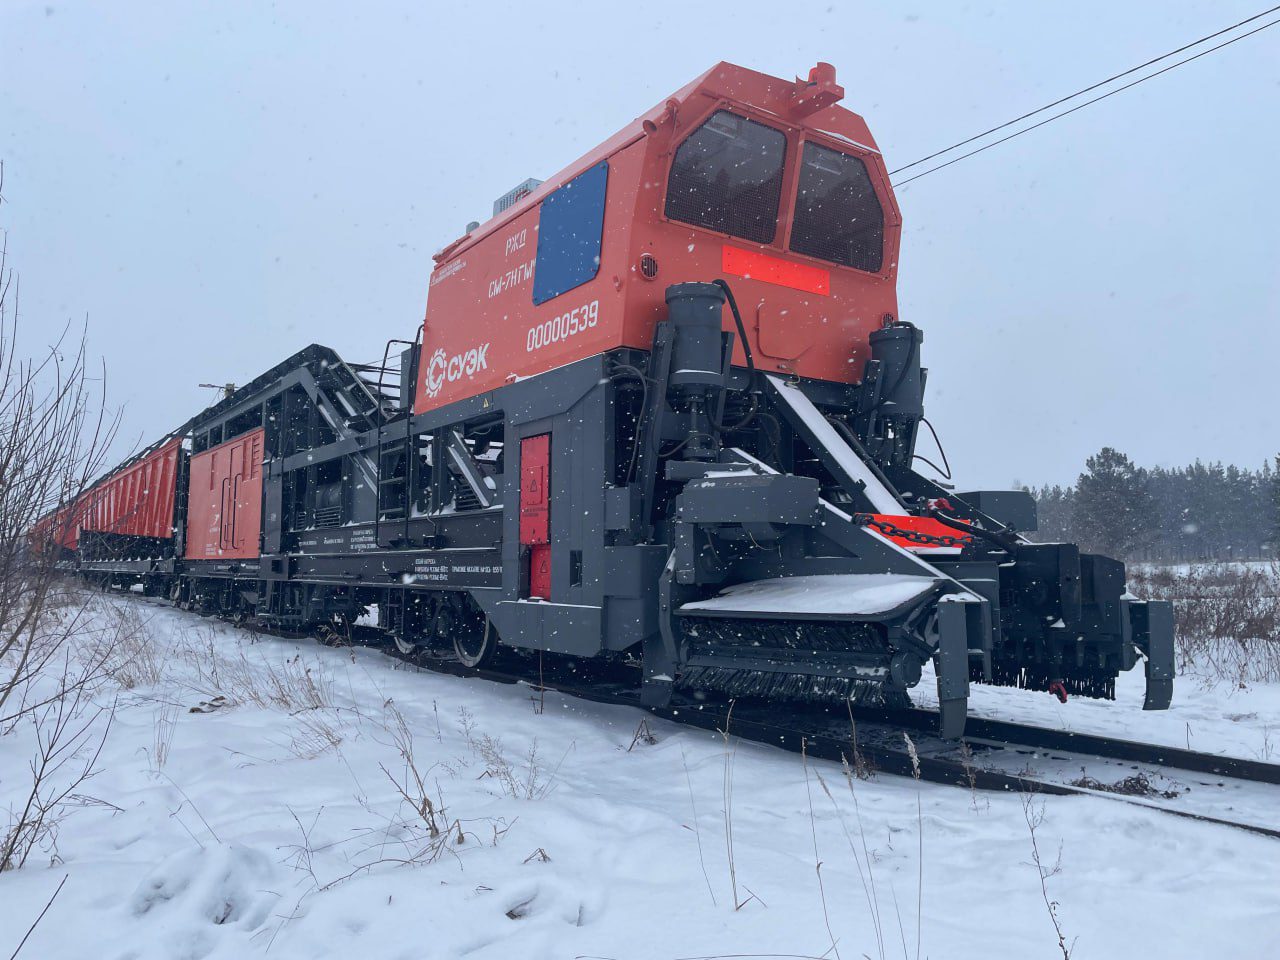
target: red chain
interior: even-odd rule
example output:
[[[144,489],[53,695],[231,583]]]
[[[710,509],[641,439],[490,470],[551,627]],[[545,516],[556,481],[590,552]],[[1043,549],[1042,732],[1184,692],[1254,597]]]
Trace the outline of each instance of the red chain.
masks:
[[[899,527],[893,523],[877,518],[874,514],[856,513],[852,515],[852,521],[860,526],[872,527],[887,537],[904,540],[908,543],[925,546],[952,547],[964,547],[971,539],[966,535],[953,536],[928,534],[920,531]]]

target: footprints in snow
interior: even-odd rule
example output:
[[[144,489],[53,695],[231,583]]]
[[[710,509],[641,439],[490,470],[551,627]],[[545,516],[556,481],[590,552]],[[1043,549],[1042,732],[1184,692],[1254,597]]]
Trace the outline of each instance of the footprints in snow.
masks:
[[[180,853],[166,859],[146,877],[129,898],[127,909],[134,918],[155,929],[165,940],[163,956],[188,960],[200,960],[218,945],[215,928],[236,929],[246,933],[257,929],[267,921],[280,896],[271,889],[277,887],[276,866],[263,852],[235,844],[219,844]]]

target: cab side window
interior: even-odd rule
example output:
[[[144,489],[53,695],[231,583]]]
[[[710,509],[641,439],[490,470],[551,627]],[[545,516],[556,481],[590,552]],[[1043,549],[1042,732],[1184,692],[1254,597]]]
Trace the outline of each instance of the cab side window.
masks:
[[[600,267],[608,168],[608,161],[603,161],[576,177],[542,200],[539,218],[536,260],[533,284],[533,303],[538,306],[593,279]]]

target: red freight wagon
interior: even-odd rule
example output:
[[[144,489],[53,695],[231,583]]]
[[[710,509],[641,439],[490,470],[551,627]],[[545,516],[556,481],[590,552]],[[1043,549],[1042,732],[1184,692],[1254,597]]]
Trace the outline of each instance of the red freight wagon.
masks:
[[[259,556],[263,497],[262,470],[264,447],[264,430],[260,428],[191,457],[185,557],[189,559],[253,559]]]
[[[33,530],[33,539],[51,538],[65,550],[74,551],[80,547],[81,534],[87,532],[162,540],[173,539],[177,482],[180,469],[182,439],[176,436],[97,482],[73,502],[42,518]]]
[[[174,537],[174,509],[182,438],[174,438],[125,468],[104,479],[83,495],[80,502],[83,513],[78,524],[80,530],[147,538],[168,539]]]
[[[650,348],[656,323],[666,317],[665,290],[674,283],[728,277],[739,300],[757,369],[819,380],[856,383],[870,354],[868,335],[897,313],[895,282],[901,220],[882,157],[862,117],[836,105],[843,93],[827,64],[814,68],[800,98],[794,85],[723,62],[480,227],[439,252],[431,279],[414,409],[423,412],[617,347]],[[741,344],[735,344],[735,364],[746,363]]]
[[[30,541],[40,549],[55,544],[65,550],[75,551],[78,541],[78,525],[71,521],[72,511],[69,505],[40,518],[31,530]]]

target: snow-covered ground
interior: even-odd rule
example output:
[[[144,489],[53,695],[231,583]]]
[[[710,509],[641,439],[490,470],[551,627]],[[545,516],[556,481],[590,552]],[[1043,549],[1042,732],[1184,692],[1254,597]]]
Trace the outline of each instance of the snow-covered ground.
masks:
[[[1174,699],[1168,711],[1142,711],[1145,677],[1141,663],[1134,669],[1118,676],[1115,702],[1073,696],[1065,705],[1047,693],[975,684],[970,687],[970,715],[1012,721],[1082,733],[1092,733],[1280,764],[1280,685],[1263,683],[1237,684],[1194,674],[1182,674],[1175,680]],[[919,706],[937,708],[936,686],[930,665],[926,665],[920,685],[911,692],[912,701]]]
[[[984,795],[887,776],[849,781],[838,766],[651,720],[654,743],[635,737],[642,713],[509,686],[418,671],[377,651],[264,638],[169,609],[119,598],[103,600],[99,620],[142,613],[147,644],[132,649],[114,721],[97,767],[51,847],[0,878],[0,957],[7,957],[65,876],[65,885],[20,956],[128,960],[223,958],[613,958],[617,960],[729,957],[1063,957],[1045,901],[1051,899],[1074,957],[1274,957],[1280,940],[1280,841],[1089,797],[1031,800],[1046,892],[1035,864],[1023,797]],[[1280,742],[1280,688],[1213,689],[1183,680],[1169,714],[1142,713],[1140,675],[1122,682],[1118,703],[1056,702],[1026,691],[975,689],[975,713],[1098,730],[1259,758]],[[9,809],[22,794],[33,732],[22,725],[0,741],[0,804]]]

